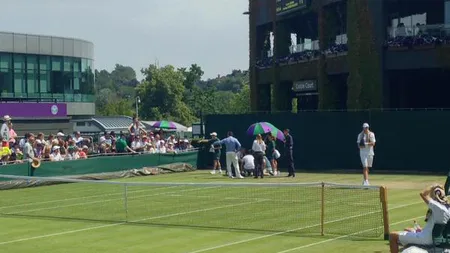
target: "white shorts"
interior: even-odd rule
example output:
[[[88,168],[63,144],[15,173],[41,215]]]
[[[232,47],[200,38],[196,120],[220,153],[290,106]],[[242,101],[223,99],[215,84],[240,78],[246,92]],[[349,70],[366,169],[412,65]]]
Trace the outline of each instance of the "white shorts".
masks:
[[[374,156],[372,155],[360,153],[361,162],[363,167],[366,168],[366,167],[371,168],[373,163],[373,160]]]
[[[428,233],[418,232],[419,233],[409,232],[404,231],[399,233],[399,243],[404,246],[413,244],[414,245],[431,245],[433,244],[432,235]]]

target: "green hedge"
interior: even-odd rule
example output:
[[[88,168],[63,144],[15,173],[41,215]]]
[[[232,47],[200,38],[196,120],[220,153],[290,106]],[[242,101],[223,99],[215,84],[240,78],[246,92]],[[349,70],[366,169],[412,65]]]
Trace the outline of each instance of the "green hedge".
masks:
[[[328,76],[328,61],[325,55],[321,55],[318,61],[317,73],[319,96],[319,109],[337,109],[337,103],[339,100],[338,85],[332,82],[332,81]],[[319,45],[321,50],[328,48],[331,42],[338,34],[336,21],[337,19],[335,12],[331,9],[320,6],[318,10]]]
[[[382,74],[380,62],[381,58],[376,46],[373,30],[373,26],[367,0],[348,0],[347,5],[347,31],[349,52],[348,53],[349,74],[348,81],[348,90],[347,109],[357,109],[382,108]]]

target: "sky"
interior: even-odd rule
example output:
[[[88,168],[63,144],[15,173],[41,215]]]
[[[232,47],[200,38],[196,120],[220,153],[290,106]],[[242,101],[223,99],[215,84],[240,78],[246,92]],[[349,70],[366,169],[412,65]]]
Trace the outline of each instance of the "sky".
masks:
[[[0,31],[46,35],[76,38],[87,40],[93,42],[95,47],[95,68],[111,71],[117,63],[133,67],[141,79],[140,70],[151,64],[157,63],[161,66],[169,64],[179,67],[187,67],[194,63],[200,65],[205,72],[204,79],[227,74],[234,69],[248,69],[248,16],[241,14],[248,9],[248,0],[111,0],[2,0],[2,13],[0,17]]]

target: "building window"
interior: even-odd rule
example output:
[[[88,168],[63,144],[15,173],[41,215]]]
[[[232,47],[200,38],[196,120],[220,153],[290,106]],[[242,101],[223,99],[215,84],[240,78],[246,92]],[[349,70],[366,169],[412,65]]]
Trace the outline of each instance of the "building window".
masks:
[[[74,94],[73,93],[73,73],[72,68],[73,62],[72,58],[66,57],[64,58],[63,71],[63,81],[64,93]]]
[[[19,93],[18,95],[22,95],[21,93],[26,93],[25,80],[25,73],[24,71],[19,69],[15,69],[14,72],[14,93]]]
[[[44,70],[40,70],[39,83],[39,89],[40,93],[49,93],[50,91],[49,81],[50,79],[50,71]]]
[[[37,69],[38,71],[37,57],[33,55],[28,55],[26,59],[27,73],[27,93],[29,94],[33,94],[38,93],[38,80]]]
[[[13,93],[12,78],[12,63],[11,65],[12,59],[12,55],[8,53],[0,53],[0,93]]]
[[[0,53],[0,69],[11,69],[11,54],[7,53]]]
[[[62,64],[63,62],[62,57],[52,57],[51,61],[52,61],[51,77],[50,81],[51,93],[57,93],[61,94],[64,93],[63,76],[62,68]]]
[[[14,74],[14,93],[20,93],[17,95],[22,96],[21,92],[22,93],[26,93],[26,87],[25,82],[26,78],[25,73],[25,65],[26,61],[24,56],[19,54],[15,54],[13,58]]]

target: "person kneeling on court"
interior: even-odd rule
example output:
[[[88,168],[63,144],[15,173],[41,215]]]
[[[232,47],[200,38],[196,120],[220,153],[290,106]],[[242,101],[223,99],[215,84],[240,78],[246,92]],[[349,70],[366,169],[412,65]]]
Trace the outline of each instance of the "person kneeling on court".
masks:
[[[392,232],[390,235],[390,249],[391,253],[399,253],[399,243],[403,246],[414,245],[421,245],[426,246],[433,245],[432,232],[435,224],[446,224],[450,218],[450,213],[449,208],[450,206],[443,187],[439,185],[433,185],[433,186],[426,188],[420,195],[423,200],[428,206],[429,210],[427,212],[425,221],[426,221],[425,227],[420,231],[415,231],[412,229],[407,229],[407,231],[399,232]]]

